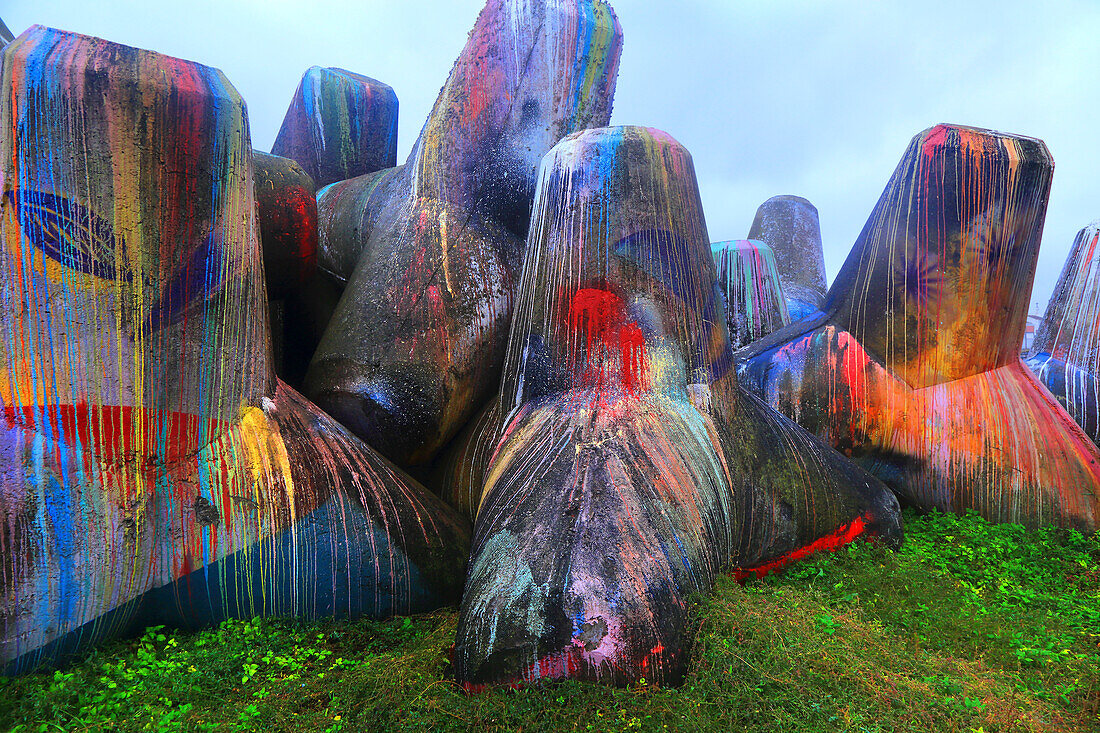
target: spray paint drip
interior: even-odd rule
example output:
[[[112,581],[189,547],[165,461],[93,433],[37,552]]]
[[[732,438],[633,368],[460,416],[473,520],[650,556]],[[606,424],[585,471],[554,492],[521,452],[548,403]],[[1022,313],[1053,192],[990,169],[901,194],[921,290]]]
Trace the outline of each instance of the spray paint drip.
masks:
[[[628,319],[624,302],[618,295],[606,290],[594,288],[582,288],[575,293],[569,305],[570,353],[569,361],[575,386],[585,389],[594,389],[599,397],[618,390],[632,397],[649,389],[648,368],[645,334],[636,322]],[[581,341],[585,344],[583,354],[578,352]]]

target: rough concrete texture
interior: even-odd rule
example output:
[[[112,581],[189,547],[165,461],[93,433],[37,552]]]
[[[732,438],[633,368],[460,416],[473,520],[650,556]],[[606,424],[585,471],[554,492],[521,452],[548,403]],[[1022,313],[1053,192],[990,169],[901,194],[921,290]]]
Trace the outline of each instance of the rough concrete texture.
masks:
[[[1095,442],[1100,442],[1100,259],[1097,255],[1097,247],[1100,242],[1100,219],[1081,230],[1075,239],[1027,358],[1026,364]]]
[[[330,185],[320,195],[320,268],[348,282],[306,377],[306,391],[328,412],[400,465],[427,463],[489,397],[498,382],[539,159],[565,133],[608,122],[622,38],[617,19],[604,0],[488,0],[404,167]]]
[[[768,245],[757,240],[736,240],[711,244],[711,250],[717,267],[718,281],[726,297],[727,305],[727,320],[734,349],[740,348],[790,323],[790,319],[773,251]]]
[[[5,47],[0,104],[2,187],[0,212],[0,396],[6,409],[7,425],[0,435],[0,554],[5,560],[0,592],[0,667],[8,674],[149,624],[205,625],[229,618],[282,613],[307,617],[409,613],[457,601],[469,533],[459,516],[272,375],[260,246],[254,216],[252,157],[244,103],[218,70],[93,38],[35,26]]]
[[[717,573],[728,568],[760,575],[819,549],[835,547],[863,534],[900,538],[897,501],[883,485],[794,424],[737,389],[725,313],[689,153],[665,132],[628,126],[573,133],[552,149],[543,163],[498,406],[503,425],[486,472],[455,647],[455,678],[468,689],[564,678],[673,683],[682,678],[690,645],[689,596],[709,591]]]
[[[784,195],[773,197],[759,206],[747,239],[763,241],[771,247],[776,256],[776,261],[791,320],[797,321],[817,311],[823,301],[827,288],[818,210],[807,200],[797,196]]]
[[[477,515],[487,469],[498,442],[502,425],[499,409],[499,401],[495,396],[482,409],[475,418],[471,419],[439,455],[425,481],[426,485],[472,522]]]
[[[964,127],[941,124],[914,137],[829,292],[820,314],[777,332],[738,353],[741,384],[880,476],[904,501],[920,507],[954,511],[976,510],[989,520],[1034,526],[1054,524],[1094,530],[1100,517],[1100,451],[1028,371],[1019,356],[1054,162],[1041,140]]]

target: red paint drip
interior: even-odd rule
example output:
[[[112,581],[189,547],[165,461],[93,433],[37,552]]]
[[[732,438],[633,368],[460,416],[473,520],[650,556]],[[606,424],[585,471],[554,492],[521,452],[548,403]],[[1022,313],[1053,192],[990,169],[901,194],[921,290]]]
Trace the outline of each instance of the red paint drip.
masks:
[[[632,395],[638,390],[645,390],[648,386],[647,381],[646,343],[643,333],[636,323],[632,322],[623,326],[620,332],[619,342],[621,353],[622,377],[623,387]]]
[[[832,552],[850,543],[857,537],[865,532],[867,526],[866,517],[862,516],[857,518],[850,523],[841,527],[833,533],[820,538],[809,545],[797,549],[777,559],[755,568],[734,570],[733,577],[741,583],[751,577],[761,578],[786,566],[818,552]]]
[[[7,406],[4,411],[8,429],[18,426],[52,435],[69,444],[75,443],[77,438],[85,449],[97,456],[110,460],[139,459],[146,463],[171,462],[195,453],[204,442],[222,433],[223,422],[185,413],[155,410],[145,411],[129,406],[89,406],[86,402],[73,405],[52,405],[41,408],[30,406],[17,407]],[[142,422],[143,440],[139,447],[135,423]],[[39,425],[40,415],[49,424]]]
[[[575,293],[571,301],[568,315],[571,350],[570,360],[578,386],[593,387],[601,391],[610,386],[617,376],[618,386],[632,396],[649,388],[645,336],[637,323],[626,319],[625,305],[620,297],[606,290],[595,288],[582,288]],[[619,361],[618,376],[606,364],[617,357]],[[584,352],[583,359],[577,352],[581,339],[583,332]]]
[[[650,669],[651,659],[655,667],[660,667],[663,660],[662,656],[665,649],[659,641],[641,660],[639,666],[643,676],[647,676],[651,674]]]
[[[511,689],[517,689],[529,684],[550,680],[560,680],[574,676],[581,666],[581,650],[577,648],[572,648],[562,652],[557,652],[543,657],[531,664],[518,680],[505,683],[462,683],[463,690],[470,694],[478,694],[490,688],[501,687]]]
[[[294,269],[293,280],[298,283],[304,283],[312,276],[316,268],[318,238],[316,198],[301,186],[293,186],[285,188],[277,188],[271,204],[262,209],[267,219],[264,227],[265,237],[274,237],[273,242],[264,248],[278,251]]]
[[[946,142],[950,128],[948,125],[940,124],[931,129],[922,143],[922,151],[925,156],[930,158],[941,152],[941,148]]]

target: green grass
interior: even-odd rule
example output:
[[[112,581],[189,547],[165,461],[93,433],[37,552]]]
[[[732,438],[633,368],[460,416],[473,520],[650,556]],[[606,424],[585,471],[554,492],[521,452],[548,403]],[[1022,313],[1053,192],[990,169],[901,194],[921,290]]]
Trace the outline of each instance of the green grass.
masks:
[[[678,690],[640,684],[624,690],[573,682],[466,697],[447,676],[457,613],[451,609],[424,616],[386,621],[303,624],[273,620],[235,621],[196,635],[150,629],[142,639],[110,646],[64,669],[0,681],[0,728],[24,731],[81,730],[299,730],[330,731],[473,730],[908,731],[1100,731],[1100,540],[1058,530],[1029,532],[1012,525],[991,526],[975,516],[906,514],[907,542],[898,552],[865,543],[798,565],[782,575],[741,586],[726,578],[696,610],[699,633],[688,678]]]

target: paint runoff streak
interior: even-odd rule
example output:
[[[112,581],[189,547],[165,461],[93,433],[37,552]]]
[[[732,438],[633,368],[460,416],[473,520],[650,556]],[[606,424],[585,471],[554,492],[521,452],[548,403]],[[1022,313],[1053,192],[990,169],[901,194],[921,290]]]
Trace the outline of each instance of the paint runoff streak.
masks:
[[[711,248],[717,267],[718,280],[727,300],[727,319],[734,348],[739,348],[791,323],[772,248],[762,242],[751,240],[712,243]]]

